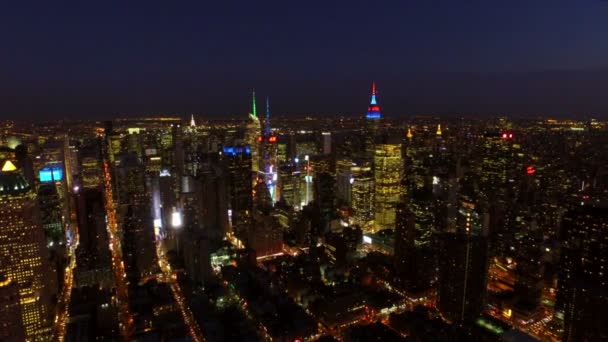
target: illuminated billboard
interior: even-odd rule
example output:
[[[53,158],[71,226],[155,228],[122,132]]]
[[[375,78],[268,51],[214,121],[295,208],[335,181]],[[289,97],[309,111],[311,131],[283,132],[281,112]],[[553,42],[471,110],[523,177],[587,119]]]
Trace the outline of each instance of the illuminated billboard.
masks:
[[[59,181],[63,179],[63,171],[61,167],[59,166],[53,166],[49,167],[46,167],[40,170],[39,173],[39,178],[41,182],[48,182]]]

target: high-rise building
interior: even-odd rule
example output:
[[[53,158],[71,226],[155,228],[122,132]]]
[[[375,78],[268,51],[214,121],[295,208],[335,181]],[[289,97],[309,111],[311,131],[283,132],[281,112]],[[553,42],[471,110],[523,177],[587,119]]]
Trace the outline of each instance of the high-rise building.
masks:
[[[270,123],[270,110],[269,99],[266,97],[266,111],[265,128],[263,134],[258,138],[261,148],[261,157],[260,155],[261,162],[259,175],[263,180],[269,191],[271,199],[271,203],[273,204],[280,199],[280,190],[278,186],[278,157],[277,155],[278,151],[277,147],[278,141],[278,137],[272,134]]]
[[[102,190],[98,188],[91,189],[81,189],[75,193],[75,204],[77,216],[79,243],[76,252],[76,259],[77,263],[74,273],[74,287],[91,286],[111,286],[114,281],[114,276],[111,270],[111,260],[108,237],[105,219],[106,213],[104,207],[104,195]]]
[[[376,231],[395,228],[396,206],[401,199],[402,189],[402,184],[403,164],[401,156],[401,144],[392,144],[384,143],[375,145],[374,172],[375,183],[374,198],[374,204],[375,213],[374,215]]]
[[[238,146],[224,146],[222,150],[222,159],[224,163],[227,179],[229,211],[229,221],[233,230],[240,235],[244,234],[251,224],[252,220],[253,200],[251,176],[252,159],[251,158],[251,150],[249,146],[236,145]]]
[[[0,321],[0,340],[10,342],[20,342],[25,340],[25,338],[22,321],[22,315],[19,294],[19,285],[2,274],[0,274],[0,317],[3,317]]]
[[[11,161],[6,160],[3,164],[0,174],[0,272],[8,279],[17,283],[19,288],[19,298],[24,334],[27,339],[42,339],[49,336],[51,319],[53,312],[52,297],[52,287],[49,283],[49,279],[53,279],[50,273],[52,269],[48,263],[48,251],[40,220],[40,214],[36,194],[22,174]]]
[[[322,144],[323,148],[322,149],[322,154],[327,155],[331,154],[332,150],[332,146],[331,141],[332,143],[332,137],[331,132],[322,132]]]
[[[600,341],[608,339],[608,327],[604,318],[608,315],[608,273],[605,268],[608,263],[608,210],[604,207],[596,207],[588,203],[570,211],[563,217],[562,230],[562,250],[558,282],[558,294],[556,306],[558,317],[563,314],[564,330],[563,341]]]
[[[335,184],[334,177],[328,172],[321,172],[315,173],[314,186],[315,202],[321,210],[324,225],[327,227],[334,214],[334,207],[335,197],[334,182]]]
[[[413,292],[423,291],[429,289],[433,282],[436,274],[436,263],[434,238],[435,234],[435,213],[434,202],[430,193],[423,194],[415,193],[410,196],[409,202],[403,201],[397,204],[396,215],[394,251],[395,263],[395,268],[399,275],[402,284],[409,290]]]
[[[122,157],[116,172],[116,181],[121,222],[123,222],[124,241],[123,245],[127,274],[131,269],[134,273],[128,275],[132,281],[149,274],[155,270],[157,266],[155,259],[156,256],[153,221],[150,208],[151,204],[150,193],[146,187],[145,174],[145,167],[142,160],[134,152]]]
[[[367,165],[356,165],[356,164],[351,167],[352,176],[351,195],[352,203],[351,205],[354,212],[353,217],[354,223],[359,225],[362,227],[366,227],[374,217],[373,205],[374,207],[374,175],[371,166]]]
[[[252,96],[252,113],[249,114],[245,132],[245,143],[250,146],[251,153],[252,159],[252,171],[256,174],[260,169],[260,158],[259,153],[260,147],[260,143],[258,139],[261,133],[261,124],[257,114],[255,94],[255,91],[253,91]]]
[[[349,158],[344,158],[336,160],[336,197],[342,204],[350,206],[352,201],[351,190],[354,179],[352,176],[352,171],[353,161]]]
[[[60,201],[55,184],[51,183],[44,183],[39,186],[38,193],[39,204],[41,215],[41,223],[47,239],[47,246],[50,248],[57,247],[65,242],[65,237],[63,229],[62,204]]]
[[[518,306],[524,309],[533,310],[540,304],[543,286],[544,284],[543,279],[544,271],[542,259],[543,257],[543,233],[536,221],[528,217],[516,217],[515,222],[519,221],[520,225],[513,241],[515,258],[517,265],[516,272],[515,293],[519,297]]]
[[[279,176],[281,191],[281,200],[284,200],[286,204],[292,207],[296,208],[300,208],[300,200],[301,196],[300,192],[301,180],[301,175],[300,171],[297,171],[293,165],[285,165],[279,168]]]
[[[94,143],[93,145],[81,150],[79,173],[80,183],[82,187],[89,189],[101,187],[103,183],[102,175],[99,170],[101,170],[100,153],[99,147],[97,143]]]
[[[482,313],[488,265],[487,216],[472,202],[462,201],[459,208],[457,232],[444,232],[439,238],[439,274],[438,307],[443,317],[452,322],[461,321],[473,321]]]
[[[364,154],[363,158],[372,163],[375,153],[375,142],[378,131],[382,117],[379,105],[378,105],[376,97],[376,85],[374,81],[372,84],[372,89],[370,101],[365,119],[364,130],[363,128]]]
[[[218,165],[219,157],[217,153],[210,153],[205,155],[202,162],[200,182],[201,182],[201,199],[199,206],[202,224],[208,234],[210,241],[218,241],[225,236],[229,230],[228,221],[228,202],[227,198],[225,173]]]

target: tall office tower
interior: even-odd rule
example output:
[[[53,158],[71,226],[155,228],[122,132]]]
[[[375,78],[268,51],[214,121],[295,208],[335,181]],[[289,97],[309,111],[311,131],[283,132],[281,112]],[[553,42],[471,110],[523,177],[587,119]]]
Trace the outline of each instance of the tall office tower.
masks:
[[[402,186],[403,164],[401,156],[401,144],[390,144],[386,143],[375,145],[374,171],[375,185],[374,193],[375,225],[374,230],[378,231],[386,229],[395,229],[396,204],[400,202],[402,191]]]
[[[217,152],[203,155],[200,180],[201,186],[201,200],[199,204],[199,209],[203,226],[207,232],[211,241],[220,241],[229,232],[228,219],[228,205],[226,189],[226,181],[224,173],[218,164],[219,161]]]
[[[562,248],[558,281],[558,294],[556,306],[558,318],[563,314],[564,326],[563,341],[603,341],[608,340],[608,326],[605,321],[608,314],[608,273],[605,268],[608,263],[608,211],[606,207],[594,206],[590,202],[570,211],[564,216],[561,230]]]
[[[332,153],[332,137],[331,132],[322,132],[322,152],[324,155],[328,155]]]
[[[543,253],[542,247],[543,237],[543,233],[536,221],[530,217],[518,217],[514,220],[520,223],[520,227],[516,228],[515,238],[513,244],[515,249],[514,253],[517,264],[516,273],[515,292],[519,299],[517,304],[521,309],[529,311],[535,310],[540,303],[543,285],[543,278],[544,270],[542,261]]]
[[[160,218],[161,222],[156,221],[156,226],[160,226],[162,228],[159,232],[161,235],[166,233],[166,229],[170,226],[173,210],[177,205],[177,199],[175,189],[174,180],[167,166],[160,171],[159,176],[160,206]]]
[[[254,223],[249,231],[247,237],[247,245],[253,249],[258,257],[275,254],[282,251],[283,233],[281,226],[276,217],[264,212],[256,211],[253,216]]]
[[[23,332],[22,314],[20,305],[19,290],[19,286],[16,282],[2,274],[0,274],[0,316],[2,319],[0,322],[0,340],[10,342],[20,342],[25,340],[24,330]]]
[[[180,250],[183,251],[183,257],[185,270],[193,281],[197,284],[205,285],[211,275],[210,252],[210,247],[208,229],[204,229],[203,222],[202,211],[200,210],[203,194],[200,181],[188,177],[188,184],[182,187],[182,192],[180,198],[180,202],[182,210],[183,221],[180,228],[181,232],[182,241]]]
[[[432,178],[431,169],[428,164],[429,155],[433,154],[431,145],[423,138],[421,134],[414,134],[411,128],[409,128],[406,134],[406,138],[403,142],[405,165],[404,180],[406,192],[410,192],[427,187],[432,183]]]
[[[436,273],[436,248],[433,239],[435,228],[435,205],[431,193],[415,193],[411,194],[409,202],[403,201],[397,204],[395,231],[394,253],[395,257],[395,268],[399,275],[402,284],[410,291],[414,292],[428,290],[434,281]]]
[[[319,173],[315,173],[314,185],[315,203],[320,208],[324,225],[326,230],[329,228],[329,223],[335,215],[335,191],[334,186],[335,180],[331,173],[327,172],[321,172]]]
[[[277,145],[277,159],[278,165],[282,165],[289,162],[291,158],[290,157],[288,140],[289,142],[289,136],[281,136]]]
[[[513,139],[508,136],[513,133],[493,134],[488,133],[484,135],[483,144],[479,145],[478,157],[482,160],[474,164],[475,170],[480,177],[480,185],[485,188],[492,189],[502,189],[507,184],[513,157]]]
[[[445,232],[439,238],[439,274],[438,307],[443,317],[451,321],[470,321],[476,319],[482,312],[488,264],[487,217],[474,203],[462,200],[459,207],[457,232]]]
[[[300,192],[301,178],[301,173],[292,165],[284,165],[279,168],[279,178],[281,190],[281,199],[288,205],[293,208],[300,208],[300,200],[301,196]]]
[[[258,179],[253,188],[253,202],[255,211],[261,211],[266,213],[270,212],[273,206],[273,202],[269,188],[267,186],[262,179]]]
[[[38,191],[38,198],[41,216],[41,223],[47,239],[47,246],[52,249],[57,246],[57,247],[65,242],[65,237],[63,229],[62,204],[60,201],[55,184],[49,182],[40,184]]]
[[[106,148],[104,157],[105,155],[111,163],[114,163],[117,154],[121,153],[122,138],[114,129],[112,121],[104,121],[104,138],[105,140],[103,146],[107,147]]]
[[[68,189],[72,189],[74,186],[74,181],[73,177],[78,174],[78,148],[70,142],[69,136],[66,134],[64,138],[64,145],[63,149],[64,161],[66,184]]]
[[[354,179],[352,175],[352,171],[353,161],[349,158],[341,158],[336,161],[336,196],[340,203],[340,204],[350,206],[352,197],[351,196],[351,190]]]
[[[257,114],[255,94],[255,90],[252,93],[252,113],[249,114],[245,132],[245,143],[250,146],[252,159],[252,171],[256,173],[260,170],[260,143],[258,140],[261,134],[261,124]]]
[[[104,207],[104,195],[100,187],[92,189],[81,189],[75,193],[76,208],[78,224],[79,243],[76,252],[76,257],[77,265],[74,272],[75,286],[79,287],[86,286],[97,286],[100,284],[110,286],[113,284],[113,275],[111,272],[111,265],[109,245],[105,219],[106,213]]]
[[[51,320],[53,312],[52,297],[52,287],[48,281],[54,277],[49,273],[52,269],[48,263],[48,252],[43,231],[41,226],[39,209],[35,193],[22,174],[11,161],[5,160],[0,171],[0,273],[18,284],[24,336],[28,339],[43,339],[49,337]]]
[[[63,282],[65,265],[66,249],[63,214],[64,208],[57,192],[56,184],[52,183],[42,183],[38,189],[38,199],[41,217],[41,223],[46,239],[47,248],[50,253],[50,257],[49,261],[53,266],[55,278],[49,280],[49,284],[54,284],[53,292],[57,294]]]
[[[353,219],[354,223],[363,227],[367,227],[374,217],[374,175],[371,166],[367,165],[353,165],[351,168],[353,182],[352,183],[351,191],[352,207],[354,212]]]
[[[143,134],[140,134],[141,130],[138,128],[128,128],[129,134],[124,138],[123,142],[125,145],[125,152],[129,154],[136,155],[140,158],[142,158],[144,153],[143,144]]]
[[[26,180],[30,184],[35,184],[36,179],[35,170],[36,168],[33,161],[31,157],[31,153],[29,150],[32,145],[29,143],[27,147],[23,144],[21,144],[16,146],[14,150],[8,149],[12,152],[14,151],[14,157],[10,156],[3,157],[12,160],[16,160],[16,164],[19,168],[23,174]]]
[[[101,154],[100,147],[96,141],[94,144],[81,149],[80,163],[80,171],[79,175],[80,183],[83,188],[90,189],[101,187],[103,183],[101,162]]]
[[[203,286],[209,281],[212,273],[210,257],[210,242],[208,234],[201,229],[196,229],[186,233],[187,238],[184,241],[184,266],[192,281]]]
[[[280,199],[280,190],[277,185],[278,183],[278,164],[277,149],[278,137],[272,134],[270,123],[270,109],[268,97],[267,100],[265,126],[264,132],[258,139],[261,145],[261,168],[259,174],[268,188],[273,204]]]
[[[380,108],[377,103],[376,96],[376,85],[374,81],[372,84],[372,91],[367,113],[365,118],[365,122],[363,131],[364,139],[364,159],[369,162],[373,162],[375,154],[375,142],[378,131],[380,125],[380,121],[382,118]]]
[[[224,146],[222,150],[222,158],[227,178],[229,211],[229,221],[233,230],[241,236],[245,235],[252,222],[253,199],[252,194],[251,170],[252,164],[250,146]]]
[[[129,154],[122,157],[116,171],[116,184],[121,216],[123,224],[125,261],[127,271],[132,270],[138,272],[128,275],[133,280],[138,280],[142,276],[148,275],[156,269],[156,253],[155,249],[153,220],[149,207],[151,203],[146,187],[144,163],[136,154]],[[137,265],[127,265],[131,262]]]

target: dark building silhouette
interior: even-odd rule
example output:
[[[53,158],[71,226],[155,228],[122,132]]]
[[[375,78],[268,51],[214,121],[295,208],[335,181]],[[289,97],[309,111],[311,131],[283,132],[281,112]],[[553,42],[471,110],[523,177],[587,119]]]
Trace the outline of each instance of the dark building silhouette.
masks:
[[[243,234],[251,224],[253,204],[251,173],[252,168],[251,151],[249,146],[237,145],[239,146],[224,146],[222,152],[222,157],[224,164],[228,186],[228,194],[230,207],[232,228],[239,234]]]
[[[557,309],[563,312],[564,328],[563,341],[603,341],[608,340],[608,326],[605,321],[608,316],[608,274],[606,270],[608,263],[608,209],[584,205],[568,212],[564,217],[561,234],[563,244],[559,272]]]

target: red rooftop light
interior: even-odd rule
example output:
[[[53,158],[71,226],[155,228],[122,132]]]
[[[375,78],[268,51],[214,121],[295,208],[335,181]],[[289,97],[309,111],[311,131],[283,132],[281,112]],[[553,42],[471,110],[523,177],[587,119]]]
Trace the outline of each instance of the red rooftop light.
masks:
[[[531,175],[535,173],[536,171],[532,166],[528,166],[526,170],[526,173],[529,175]]]

